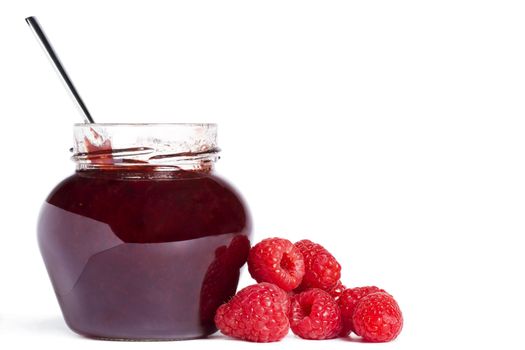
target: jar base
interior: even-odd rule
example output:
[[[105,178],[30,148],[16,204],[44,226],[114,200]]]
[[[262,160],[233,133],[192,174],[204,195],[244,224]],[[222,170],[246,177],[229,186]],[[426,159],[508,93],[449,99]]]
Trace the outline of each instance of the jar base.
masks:
[[[73,331],[76,333],[86,338],[93,340],[101,341],[124,342],[162,342],[183,341],[201,339],[207,338],[210,334],[199,336],[178,337],[160,338],[124,338],[114,337],[96,336],[83,334],[79,332]]]
[[[196,333],[186,335],[162,336],[137,336],[139,337],[117,336],[99,335],[87,332],[83,332],[75,329],[75,328],[68,325],[69,330],[80,336],[91,340],[100,341],[123,342],[161,342],[184,341],[189,340],[204,339],[212,335],[218,331],[216,328],[205,330],[207,329],[202,330],[202,333],[194,334]]]

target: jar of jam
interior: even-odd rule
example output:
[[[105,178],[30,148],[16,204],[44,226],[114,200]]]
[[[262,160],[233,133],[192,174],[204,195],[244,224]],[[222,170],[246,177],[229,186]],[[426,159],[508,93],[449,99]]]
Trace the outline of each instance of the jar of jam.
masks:
[[[236,291],[241,266],[245,263],[250,245],[251,219],[245,204],[236,190],[227,182],[214,174],[213,167],[219,152],[216,141],[216,124],[79,124],[74,127],[74,159],[77,171],[57,185],[43,204],[38,223],[38,239],[41,252],[66,323],[76,333],[95,338],[142,340],[172,340],[204,337],[216,331],[213,320],[217,307],[230,298]]]

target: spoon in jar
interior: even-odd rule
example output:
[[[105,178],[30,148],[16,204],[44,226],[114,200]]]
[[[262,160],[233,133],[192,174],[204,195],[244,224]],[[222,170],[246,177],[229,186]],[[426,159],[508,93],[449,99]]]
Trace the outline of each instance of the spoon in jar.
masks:
[[[56,53],[41,27],[36,17],[31,16],[25,19],[27,23],[36,36],[42,47],[47,54],[61,79],[72,97],[82,116],[86,124],[95,123],[87,108],[67,73]]]

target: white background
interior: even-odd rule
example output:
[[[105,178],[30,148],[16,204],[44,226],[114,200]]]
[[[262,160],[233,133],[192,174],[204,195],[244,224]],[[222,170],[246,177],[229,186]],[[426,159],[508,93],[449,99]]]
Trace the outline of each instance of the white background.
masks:
[[[525,4],[521,1],[284,1],[26,1],[0,1],[0,100],[1,134],[0,349],[31,347],[63,349],[115,348],[194,348],[294,347],[368,348],[372,345],[341,340],[323,342],[301,341],[291,334],[280,343],[263,345],[232,341],[217,333],[209,340],[168,343],[95,342],[73,334],[63,321],[36,244],[35,225],[40,205],[55,184],[74,170],[68,149],[72,144],[72,123],[82,121],[24,21],[24,16],[37,15],[98,122],[218,122],[222,157],[216,169],[238,187],[252,208],[255,240],[278,235],[294,241],[306,237],[324,244],[343,264],[343,282],[348,286],[376,284],[395,295],[405,315],[405,328],[396,342],[372,346],[384,349],[435,349],[463,347],[523,348],[524,305],[523,248],[525,197]],[[245,270],[241,286],[251,283]]]

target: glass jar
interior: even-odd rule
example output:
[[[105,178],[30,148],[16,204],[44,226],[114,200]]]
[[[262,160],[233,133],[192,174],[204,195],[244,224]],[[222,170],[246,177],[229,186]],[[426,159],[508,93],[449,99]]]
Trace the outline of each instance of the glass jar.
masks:
[[[246,206],[238,193],[224,180],[213,174],[213,165],[218,157],[215,124],[79,124],[74,127],[75,144],[73,148],[76,172],[61,182],[50,194],[43,205],[38,222],[38,239],[41,252],[65,320],[72,330],[87,337],[138,340],[164,340],[198,338],[216,332],[213,317],[218,306],[229,299],[236,291],[241,266],[246,262],[250,244],[251,220]]]

